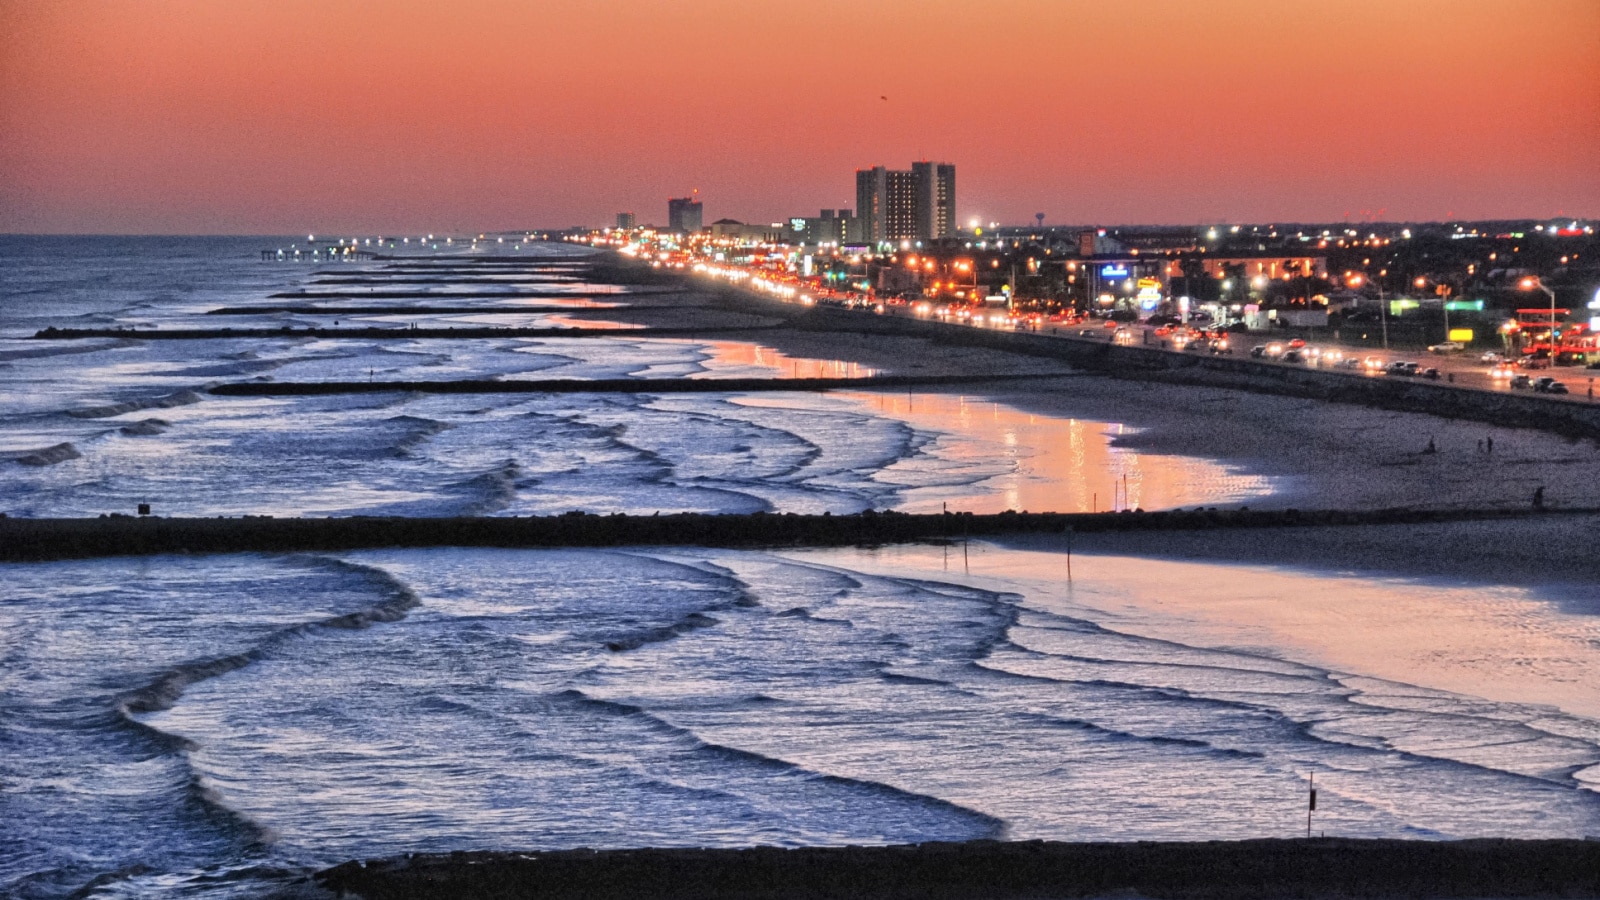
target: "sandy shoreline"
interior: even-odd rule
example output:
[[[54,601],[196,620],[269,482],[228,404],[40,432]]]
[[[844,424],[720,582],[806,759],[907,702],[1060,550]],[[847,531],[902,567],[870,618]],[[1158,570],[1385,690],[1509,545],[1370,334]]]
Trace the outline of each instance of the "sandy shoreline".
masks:
[[[1249,502],[1254,506],[1313,509],[1527,507],[1539,486],[1548,505],[1575,507],[1600,505],[1600,442],[1574,439],[1536,430],[1493,426],[1473,421],[1220,388],[1125,380],[1074,371],[1061,361],[893,335],[767,327],[741,337],[795,357],[852,360],[891,375],[957,375],[1058,372],[1071,377],[1029,383],[1025,388],[988,385],[959,393],[996,401],[1026,412],[1120,423],[1132,431],[1115,439],[1115,445],[1145,452],[1200,457],[1277,481],[1275,496]],[[742,322],[773,324],[753,300],[750,311],[723,309],[711,294],[688,292],[661,299],[639,298],[638,306],[595,312],[595,317],[665,327],[713,327]],[[722,333],[719,340],[738,340],[738,334]]]

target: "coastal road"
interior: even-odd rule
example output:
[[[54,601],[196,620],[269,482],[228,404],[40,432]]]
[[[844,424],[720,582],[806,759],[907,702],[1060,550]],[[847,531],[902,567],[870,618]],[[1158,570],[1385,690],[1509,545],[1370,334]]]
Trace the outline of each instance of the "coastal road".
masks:
[[[1304,350],[1315,350],[1323,359],[1335,353],[1342,359],[1378,360],[1378,369],[1354,368],[1342,371],[1374,378],[1414,378],[1419,376],[1399,376],[1383,374],[1382,366],[1398,361],[1415,362],[1421,369],[1436,368],[1440,376],[1437,383],[1468,389],[1507,393],[1533,393],[1529,388],[1511,388],[1510,378],[1494,378],[1490,373],[1493,364],[1482,360],[1482,350],[1437,354],[1423,350],[1387,349],[1322,341],[1306,342]],[[1550,375],[1568,388],[1568,394],[1540,394],[1551,399],[1582,403],[1595,402],[1600,371],[1576,367],[1548,367],[1543,369],[1515,370],[1534,379]],[[1112,340],[1117,329],[1106,328],[1097,319],[1088,324],[1072,325],[1047,325],[1033,333],[1067,339],[1104,342]],[[1258,333],[1230,334],[1231,355],[1248,355],[1253,347],[1277,345],[1287,350],[1290,338]],[[1176,354],[1199,352],[1163,347],[1165,337],[1157,335],[1151,326],[1128,325],[1134,332],[1133,344]],[[1286,362],[1274,357],[1261,357],[1254,361],[1279,366],[1333,368],[1325,363]],[[916,314],[911,306],[885,306],[884,314],[927,319]],[[1014,326],[975,325],[959,322],[946,322],[951,327],[999,327],[1011,330]]]

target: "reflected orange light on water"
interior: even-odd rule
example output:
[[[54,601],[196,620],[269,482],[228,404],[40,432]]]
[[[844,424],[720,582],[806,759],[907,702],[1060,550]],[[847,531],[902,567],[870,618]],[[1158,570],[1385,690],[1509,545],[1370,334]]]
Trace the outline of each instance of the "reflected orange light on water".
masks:
[[[799,378],[864,378],[876,376],[879,370],[851,361],[819,359],[790,356],[770,347],[744,342],[725,341],[706,344],[711,356],[704,364],[709,371],[708,377],[776,377]],[[767,369],[770,374],[748,372],[751,369]],[[740,368],[747,371],[732,371]]]
[[[1090,512],[1120,509],[1158,509],[1235,502],[1270,492],[1267,478],[1235,472],[1212,460],[1145,453],[1114,445],[1125,429],[1121,424],[1037,415],[989,400],[954,394],[872,394],[848,395],[881,413],[924,430],[959,434],[965,441],[940,441],[935,452],[959,462],[975,463],[1003,458],[1010,471],[935,500],[921,495],[897,508],[910,513],[939,512],[947,502],[950,509],[985,514],[1009,509],[1034,512]]]

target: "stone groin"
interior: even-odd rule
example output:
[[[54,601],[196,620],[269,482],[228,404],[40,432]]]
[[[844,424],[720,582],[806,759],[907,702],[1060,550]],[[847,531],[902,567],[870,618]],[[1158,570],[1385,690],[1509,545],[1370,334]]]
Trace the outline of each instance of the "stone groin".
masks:
[[[508,380],[320,382],[243,382],[223,384],[208,388],[208,393],[221,396],[299,396],[401,392],[455,394],[556,393],[616,393],[639,394],[697,393],[806,392],[949,386],[985,382],[1010,382],[1068,377],[1060,374],[992,374],[988,375],[904,376],[888,375],[848,378],[655,378]],[[611,336],[632,334],[636,331],[611,332]]]
[[[459,291],[444,292],[420,290],[321,291],[301,290],[269,294],[267,299],[295,299],[311,301],[393,299],[459,300],[463,299],[586,298],[590,295],[580,291],[557,289],[539,289],[518,288],[506,290]],[[621,296],[626,292],[603,292],[607,295]]]
[[[1457,898],[1592,897],[1600,895],[1600,841],[1506,839],[1443,841],[1319,838],[1233,841],[1090,843],[976,841],[893,846],[717,849],[570,850],[520,853],[462,852],[349,863],[317,873],[314,880],[335,893],[375,900],[566,898],[648,900],[760,898],[764,900],[924,900],[983,900],[1097,897],[1144,897],[1249,900],[1273,898]]]
[[[386,305],[333,307],[310,304],[284,304],[277,305],[235,306],[215,308],[207,311],[205,315],[228,316],[249,316],[273,314],[288,314],[330,316],[381,315],[420,315],[546,314],[569,314],[579,311],[606,308],[601,306],[527,305],[523,306],[463,305]]]
[[[71,340],[114,337],[151,341],[230,339],[260,340],[290,338],[407,340],[425,339],[646,337],[680,337],[721,332],[747,332],[764,326],[741,325],[709,328],[611,328],[476,326],[409,328],[388,326],[314,327],[171,329],[128,330],[124,329],[60,329],[52,327],[36,333],[33,338],[49,340]]]
[[[516,548],[643,546],[691,546],[741,548],[874,545],[948,541],[1031,533],[1097,532],[1418,524],[1567,515],[1592,515],[1600,510],[1433,510],[1399,509],[1362,511],[1224,510],[1212,509],[1091,513],[908,514],[870,511],[855,515],[739,514],[596,515],[576,511],[556,516],[423,518],[391,517],[283,518],[248,516],[241,518],[172,518],[119,515],[73,519],[0,518],[0,561],[29,561],[188,552],[199,553],[334,551],[379,548],[457,546]]]

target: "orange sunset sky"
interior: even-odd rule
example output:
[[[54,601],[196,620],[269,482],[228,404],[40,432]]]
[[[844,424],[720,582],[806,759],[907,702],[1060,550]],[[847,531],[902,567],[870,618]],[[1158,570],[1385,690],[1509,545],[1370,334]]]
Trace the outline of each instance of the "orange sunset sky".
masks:
[[[853,169],[929,158],[957,164],[959,218],[1084,224],[1600,216],[1600,1],[1342,0],[1154,0],[759,2],[621,0],[313,2],[294,0],[0,0],[0,232],[383,233],[607,225],[616,211],[635,210],[643,223],[665,221],[665,198],[700,189],[707,219],[765,221],[854,204]]]

